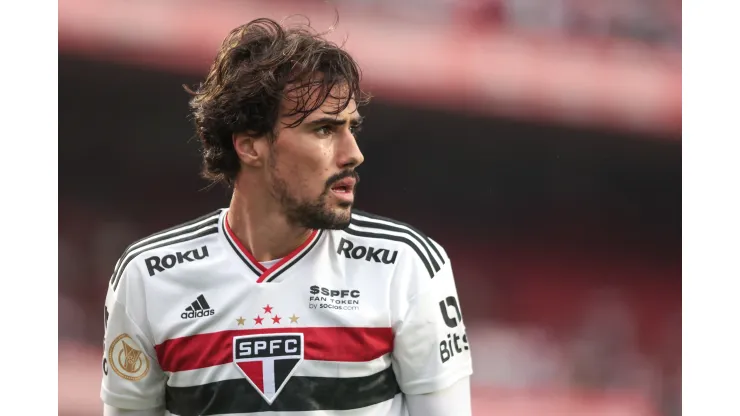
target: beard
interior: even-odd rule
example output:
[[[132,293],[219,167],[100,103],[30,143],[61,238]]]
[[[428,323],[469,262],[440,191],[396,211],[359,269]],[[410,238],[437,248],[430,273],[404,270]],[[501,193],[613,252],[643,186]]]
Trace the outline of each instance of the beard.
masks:
[[[333,184],[342,179],[353,176],[359,184],[359,175],[354,171],[350,170],[334,175],[327,180],[324,191],[315,199],[311,201],[300,201],[289,191],[287,182],[283,179],[273,169],[273,195],[280,202],[284,214],[290,223],[296,226],[311,229],[332,229],[341,230],[346,228],[350,225],[352,203],[340,202],[336,205],[344,210],[337,212],[329,206],[327,200]]]

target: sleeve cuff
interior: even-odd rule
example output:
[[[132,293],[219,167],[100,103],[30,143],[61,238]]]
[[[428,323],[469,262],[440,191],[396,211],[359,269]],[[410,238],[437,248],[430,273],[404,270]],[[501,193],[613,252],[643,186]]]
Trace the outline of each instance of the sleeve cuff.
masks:
[[[449,370],[432,378],[411,381],[404,384],[401,388],[404,394],[414,395],[431,393],[446,389],[454,384],[461,379],[472,375],[472,365],[467,365],[469,366]]]
[[[164,405],[163,400],[158,400],[154,398],[137,398],[135,399],[111,392],[103,386],[101,388],[101,398],[104,403],[110,406],[123,409],[134,410],[145,410]]]

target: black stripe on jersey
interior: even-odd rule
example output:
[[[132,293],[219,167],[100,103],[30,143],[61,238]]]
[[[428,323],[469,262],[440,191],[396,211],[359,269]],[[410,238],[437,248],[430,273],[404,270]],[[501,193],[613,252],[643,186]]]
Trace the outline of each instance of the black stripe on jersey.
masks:
[[[430,251],[426,243],[416,234],[405,228],[393,226],[387,224],[364,221],[353,216],[350,223],[361,227],[378,229],[403,233],[411,236],[423,247],[432,263],[434,270],[438,272],[441,268]]]
[[[446,264],[444,258],[438,250],[435,245],[426,235],[416,228],[409,224],[389,218],[380,216],[378,215],[355,209],[353,212],[359,215],[378,220],[389,222],[395,224],[399,226],[405,227],[412,231],[425,240],[427,244],[437,255],[442,263],[442,264]],[[373,225],[377,227],[377,224]]]
[[[411,247],[417,254],[430,274],[430,278],[434,278],[435,272],[424,254],[420,250],[417,245],[407,238],[400,236],[376,233],[373,233],[365,231],[356,230],[352,228],[352,223],[349,227],[343,230],[345,232],[349,234],[358,236],[396,241],[405,243]]]
[[[158,241],[153,239],[152,241],[145,241],[162,235],[178,229],[184,228],[198,223],[206,220],[213,217],[216,217],[220,214],[221,210],[218,210],[202,216],[190,221],[176,225],[167,229],[158,232],[136,241],[127,247],[124,251],[124,255],[122,258],[130,251],[140,246],[142,246]]]
[[[218,216],[222,210],[218,210],[209,214],[200,217],[196,219],[167,229],[148,236],[133,243],[127,247],[116,265],[114,272],[111,278],[111,285],[114,282],[121,268],[122,263],[128,254],[133,250],[159,242],[169,238],[176,237],[191,232],[195,231],[203,227],[218,223]],[[202,224],[196,224],[211,218],[212,220]],[[162,235],[177,230],[179,231],[168,235]]]
[[[374,405],[391,399],[401,392],[391,367],[370,376],[353,378],[291,377],[271,405],[266,402],[252,385],[244,378],[221,381],[192,387],[173,387],[167,386],[165,391],[166,409],[173,414],[184,416],[277,411],[289,411],[302,412],[322,410],[349,410]]]
[[[168,246],[175,244],[197,239],[208,235],[218,233],[218,227],[210,223],[204,224],[194,230],[187,230],[187,232],[197,231],[202,228],[202,230],[195,234],[179,238],[169,240],[169,238],[183,234],[185,231],[166,236],[167,240],[159,244],[141,246],[144,249],[134,254],[128,254],[126,259],[119,269],[115,277],[113,289],[115,291],[116,290],[124,271],[127,265],[140,254],[150,250]]]
[[[226,239],[229,244],[237,254],[242,261],[246,264],[248,268],[254,272],[257,276],[261,276],[262,272],[253,266],[251,262],[247,259],[246,259],[241,251],[232,241],[226,228],[226,218],[225,218],[221,225],[222,231]]]
[[[320,230],[319,233],[311,244],[307,247],[304,250],[301,254],[292,259],[281,267],[281,269],[276,272],[268,278],[265,282],[271,282],[279,276],[292,265],[299,261],[312,250],[323,236],[324,230]]]

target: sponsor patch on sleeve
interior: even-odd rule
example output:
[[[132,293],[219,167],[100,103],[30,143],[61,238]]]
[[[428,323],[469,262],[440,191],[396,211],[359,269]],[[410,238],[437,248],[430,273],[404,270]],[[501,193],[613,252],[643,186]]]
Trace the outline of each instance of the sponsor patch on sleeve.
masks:
[[[124,333],[115,338],[111,344],[108,351],[108,364],[113,371],[119,376],[124,379],[132,381],[137,381],[142,379],[148,374],[150,367],[149,358],[141,350],[136,348],[136,343],[129,335]]]

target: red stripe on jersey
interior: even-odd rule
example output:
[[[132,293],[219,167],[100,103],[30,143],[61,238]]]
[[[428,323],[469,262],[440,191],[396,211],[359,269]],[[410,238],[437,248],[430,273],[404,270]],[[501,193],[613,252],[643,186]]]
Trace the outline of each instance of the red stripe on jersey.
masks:
[[[393,347],[393,334],[391,328],[329,327],[307,327],[305,328],[276,328],[232,330],[190,336],[168,340],[156,346],[157,357],[162,370],[170,372],[184,371],[231,363],[233,359],[233,336],[278,333],[304,333],[304,358],[308,360],[355,362],[370,361],[391,352]]]

